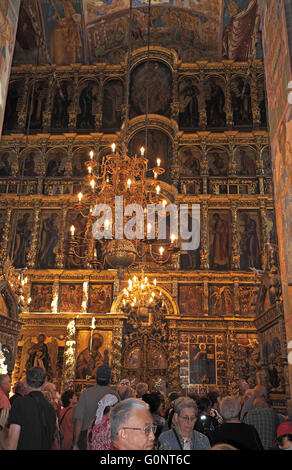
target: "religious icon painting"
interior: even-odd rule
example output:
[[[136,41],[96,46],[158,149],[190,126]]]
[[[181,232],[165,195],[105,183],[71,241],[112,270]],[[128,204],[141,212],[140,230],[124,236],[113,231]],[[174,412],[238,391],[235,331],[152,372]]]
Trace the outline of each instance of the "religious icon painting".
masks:
[[[107,330],[102,330],[92,328],[85,331],[79,331],[77,339],[77,349],[76,372],[76,379],[84,379],[94,377],[95,379],[97,368],[101,365],[106,365],[110,366],[110,355],[112,344],[112,332]]]
[[[139,369],[141,366],[141,357],[142,359],[141,349],[137,347],[136,347],[129,351],[129,352],[126,358],[125,359],[125,367],[129,369]]]
[[[31,148],[26,150],[20,155],[19,174],[21,177],[22,173],[24,177],[35,177],[41,174],[42,168],[43,157],[39,149]]]
[[[235,158],[237,162],[238,172],[239,176],[250,177],[254,177],[256,176],[257,168],[257,161],[256,152],[252,149],[249,147],[238,147],[235,152]]]
[[[230,213],[227,211],[209,211],[209,244],[210,264],[210,268],[216,270],[225,270],[229,269],[230,265],[231,240],[230,227]]]
[[[81,178],[87,175],[88,174],[88,170],[85,164],[85,162],[89,161],[90,160],[90,156],[89,156],[91,149],[89,148],[79,148],[74,151],[73,155],[72,172],[72,176],[75,178]]]
[[[201,154],[199,150],[195,147],[183,147],[179,149],[179,159],[181,168],[180,172],[181,176],[186,177],[192,177],[200,175],[200,166]]]
[[[137,66],[131,75],[130,92],[130,117],[132,118],[139,115],[148,113],[153,114],[159,114],[170,118],[170,109],[172,86],[172,75],[170,69],[162,63],[157,61],[152,61],[148,62],[145,62]],[[145,89],[147,88],[149,92],[148,104],[145,98]]]
[[[59,308],[60,312],[82,312],[83,288],[83,284],[67,283],[61,283],[60,286],[59,304]]]
[[[9,241],[9,250],[12,261],[15,268],[24,268],[27,264],[28,255],[30,248],[31,244],[31,240],[33,229],[33,210],[20,210],[13,212],[10,231],[11,237]]]
[[[23,80],[16,80],[10,82],[6,101],[4,121],[3,124],[3,130],[11,130],[17,128],[17,119],[18,115],[17,111],[17,107],[20,96],[23,96],[23,92],[24,84]]]
[[[221,148],[214,148],[208,152],[207,158],[208,158],[209,175],[211,176],[222,177],[228,176],[229,170],[229,160],[227,150],[225,150]]]
[[[262,264],[261,261],[261,244],[260,225],[259,214],[255,211],[239,211],[238,216],[239,247],[240,249],[240,269],[245,270],[260,269]]]
[[[98,95],[98,83],[93,80],[88,80],[80,84],[80,91],[78,103],[79,105],[77,111],[77,128],[82,129],[93,129],[95,126],[95,117],[98,111],[97,109]]]
[[[49,336],[43,333],[39,334],[35,332],[33,336],[25,334],[18,344],[18,348],[16,373],[16,377],[19,381],[24,379],[28,369],[34,367],[42,367],[47,373],[48,380],[50,381],[57,378],[59,373],[58,366],[58,355],[60,340],[53,336]]]
[[[0,153],[0,178],[5,178],[11,176],[16,173],[17,167],[17,157],[15,153],[15,152],[5,150]]]
[[[113,286],[112,284],[93,284],[93,283],[89,285],[89,292],[88,311],[91,313],[106,313],[110,312],[112,302]]]
[[[66,167],[67,155],[65,150],[59,149],[58,150],[54,149],[50,151],[49,151],[46,157],[46,177],[51,178],[59,178],[64,176],[66,171]]]
[[[57,210],[44,210],[41,214],[39,239],[37,264],[38,268],[43,269],[56,268],[56,259],[58,252],[59,242],[59,238],[61,219],[61,213]]]
[[[60,89],[56,86],[54,93],[52,114],[51,121],[51,125],[52,129],[64,129],[68,127],[69,119],[69,108],[72,102],[73,92],[73,85],[72,81],[67,80],[63,80],[60,85]]]
[[[212,384],[216,384],[216,376],[215,353],[215,348],[214,344],[209,344],[202,343],[198,344],[190,344],[190,383],[197,384],[207,383]]]
[[[180,311],[182,315],[194,315],[202,313],[203,309],[203,304],[202,306],[203,299],[202,294],[203,296],[203,289],[202,285],[180,284],[179,287],[179,305]]]
[[[123,83],[119,80],[111,80],[104,85],[103,106],[103,127],[109,129],[119,129],[121,125],[122,119],[122,112],[124,96],[124,92]]]
[[[29,311],[32,312],[47,312],[45,313],[51,312],[51,306],[53,299],[53,283],[32,283],[31,288],[31,302],[29,306]]]
[[[199,97],[200,93],[197,80],[193,78],[189,77],[184,77],[179,83],[178,89],[179,107],[179,127],[182,129],[190,129],[198,127],[199,123]]]
[[[232,285],[209,285],[209,314],[219,315],[234,314],[234,294]]]

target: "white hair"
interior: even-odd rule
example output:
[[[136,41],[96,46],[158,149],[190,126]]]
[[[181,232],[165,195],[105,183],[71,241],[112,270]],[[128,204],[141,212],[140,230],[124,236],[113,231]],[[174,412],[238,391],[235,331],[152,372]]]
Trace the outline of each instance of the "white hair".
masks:
[[[137,409],[145,409],[149,411],[148,405],[144,402],[140,400],[133,398],[127,398],[117,404],[112,408],[110,420],[111,426],[111,438],[114,442],[117,438],[118,432],[121,426],[127,424],[133,412]]]

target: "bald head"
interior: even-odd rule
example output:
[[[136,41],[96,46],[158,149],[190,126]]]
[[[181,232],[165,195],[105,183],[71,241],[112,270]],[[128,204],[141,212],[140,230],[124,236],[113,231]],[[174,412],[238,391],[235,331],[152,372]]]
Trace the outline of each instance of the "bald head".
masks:
[[[256,385],[256,387],[254,389],[254,394],[255,398],[260,398],[265,400],[269,397],[268,396],[267,390],[265,386],[258,384],[260,385]]]

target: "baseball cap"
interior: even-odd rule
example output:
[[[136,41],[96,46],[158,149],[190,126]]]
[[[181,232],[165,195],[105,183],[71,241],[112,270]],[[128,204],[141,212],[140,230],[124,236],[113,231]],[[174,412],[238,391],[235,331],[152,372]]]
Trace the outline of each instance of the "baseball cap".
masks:
[[[111,368],[107,366],[103,365],[102,365],[97,368],[96,378],[98,379],[102,379],[109,380],[111,376]]]
[[[291,421],[284,421],[278,426],[276,434],[277,434],[277,438],[279,438],[285,435],[292,434],[292,425]]]

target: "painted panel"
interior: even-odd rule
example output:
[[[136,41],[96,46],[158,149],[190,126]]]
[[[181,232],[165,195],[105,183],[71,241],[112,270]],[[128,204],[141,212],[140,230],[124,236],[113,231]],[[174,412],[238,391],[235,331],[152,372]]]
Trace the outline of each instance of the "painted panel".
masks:
[[[84,379],[87,377],[95,377],[97,369],[101,364],[110,365],[110,354],[112,342],[112,331],[95,330],[91,330],[91,332],[85,331],[79,331],[77,341],[76,379]]]
[[[203,287],[200,285],[193,285],[187,284],[185,285],[179,285],[179,303],[180,313],[183,315],[190,315],[201,314],[203,309]]]

